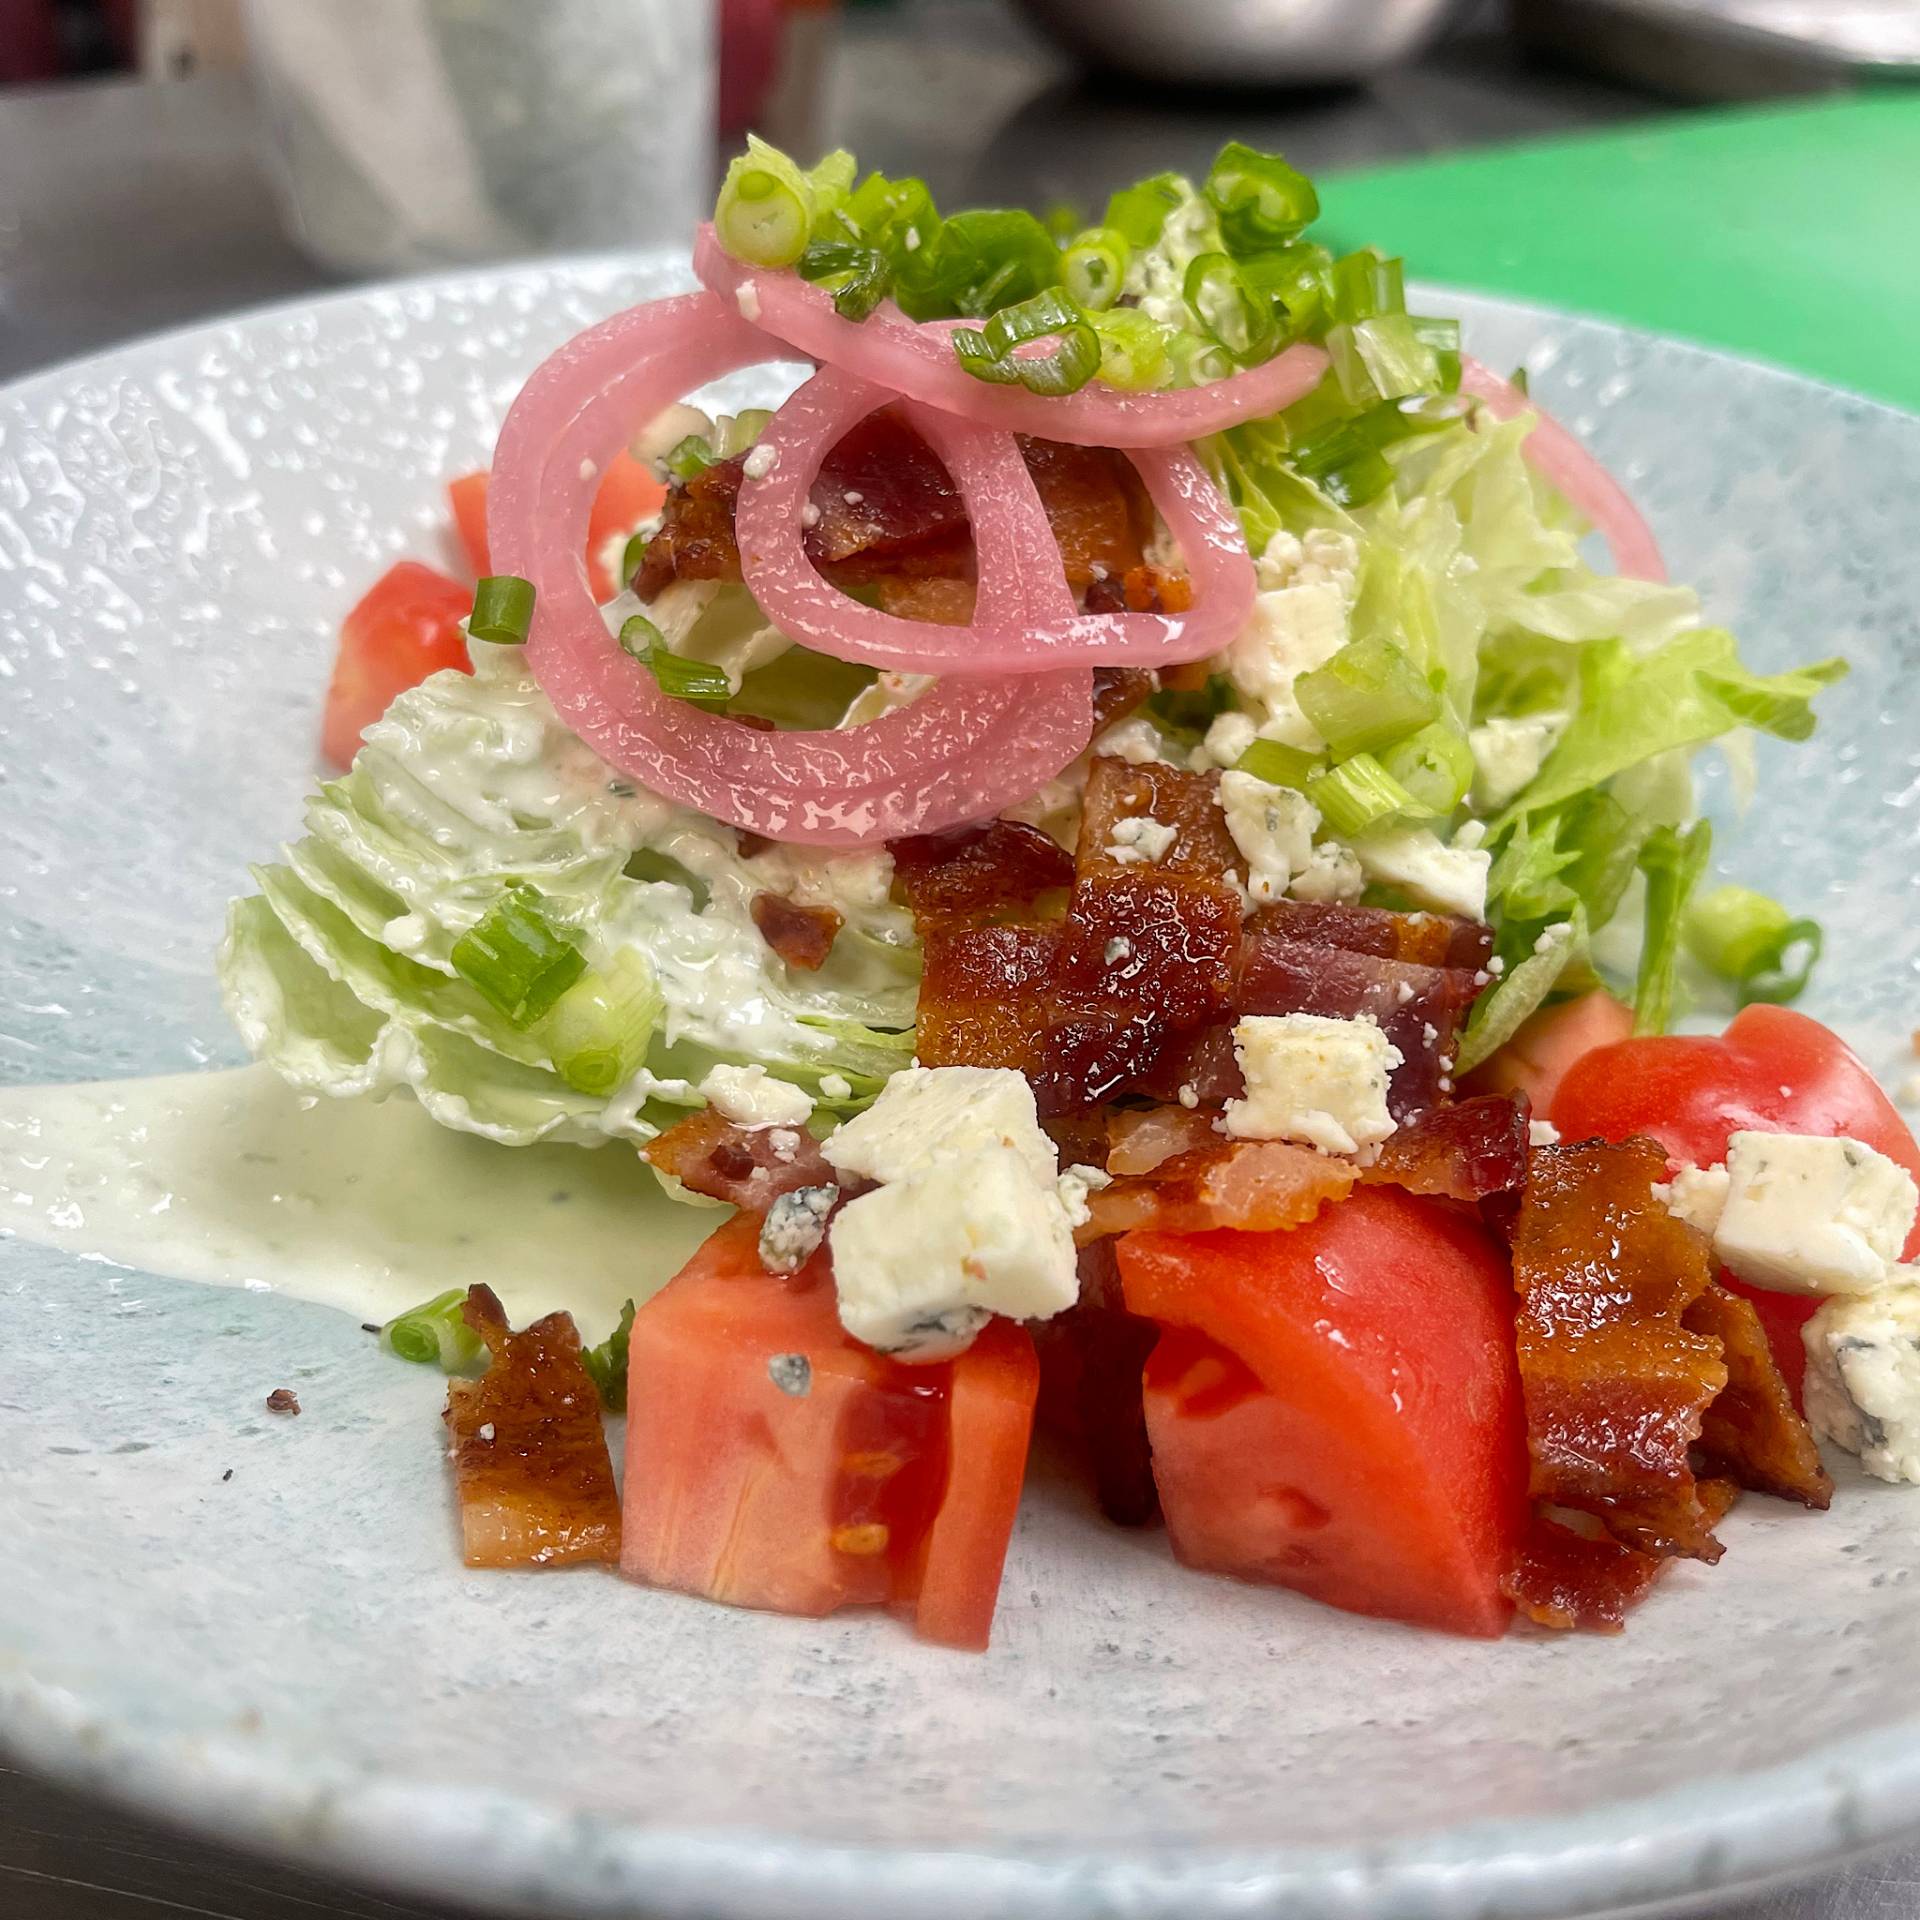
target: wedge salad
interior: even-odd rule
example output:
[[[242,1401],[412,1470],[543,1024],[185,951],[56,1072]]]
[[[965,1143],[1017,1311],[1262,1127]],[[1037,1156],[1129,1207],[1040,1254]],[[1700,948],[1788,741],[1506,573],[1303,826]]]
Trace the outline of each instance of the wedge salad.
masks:
[[[1754,732],[1805,741],[1839,660],[1762,675],[1665,570],[1653,534],[1618,483],[1525,389],[1472,359],[1454,321],[1409,312],[1400,260],[1318,245],[1314,187],[1280,157],[1231,143],[1200,182],[1165,173],[1114,192],[1102,215],[937,209],[924,184],[748,143],[692,247],[698,290],[611,316],[535,368],[507,415],[491,467],[449,487],[468,580],[403,561],[346,619],[305,832],[233,907],[219,966],[229,1008],[252,1052],[309,1094],[411,1098],[449,1129],[643,1156],[673,1199],[713,1210],[714,1232],[677,1274],[634,1244],[634,1300],[613,1329],[554,1314],[517,1333],[486,1288],[447,1292],[381,1331],[395,1354],[447,1368],[455,1485],[472,1565],[606,1562],[645,1584],[802,1616],[877,1604],[943,1645],[985,1647],[1035,1425],[1050,1429],[1116,1524],[1161,1522],[1182,1563],[1439,1630],[1614,1629],[1674,1560],[1717,1561],[1716,1526],[1742,1490],[1827,1506],[1821,1438],[1884,1481],[1920,1478],[1920,1152],[1893,1105],[1838,1037],[1790,1008],[1819,955],[1819,927],[1757,891],[1712,880],[1692,761],[1709,744],[1743,768]],[[728,413],[697,403],[725,375],[795,361],[803,374],[779,408]],[[618,1482],[601,1409],[626,1415]]]

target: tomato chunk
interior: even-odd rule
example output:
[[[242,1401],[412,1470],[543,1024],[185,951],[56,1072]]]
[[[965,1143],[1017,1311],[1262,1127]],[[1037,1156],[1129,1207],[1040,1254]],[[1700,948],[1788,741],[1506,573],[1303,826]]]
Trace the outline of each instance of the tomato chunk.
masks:
[[[1724,1162],[1730,1134],[1745,1130],[1850,1136],[1886,1155],[1920,1179],[1920,1153],[1911,1131],[1862,1062],[1828,1027],[1790,1009],[1757,1004],[1740,1012],[1720,1037],[1666,1036],[1626,1040],[1586,1054],[1566,1073],[1553,1100],[1551,1118],[1564,1137],[1620,1140],[1639,1133],[1659,1141],[1676,1161],[1708,1166]],[[1722,1273],[1722,1283],[1755,1303],[1782,1373],[1799,1404],[1806,1362],[1801,1330],[1820,1302],[1744,1286],[1736,1276]],[[1920,1259],[1920,1223],[1916,1223],[1902,1257]]]
[[[395,696],[443,669],[471,670],[459,623],[472,609],[472,589],[419,562],[403,561],[390,568],[345,618],[323,718],[322,745],[327,758],[344,767],[352,761],[365,728],[381,717]]]
[[[666,488],[647,467],[624,450],[609,463],[590,514],[585,558],[595,599],[606,602],[627,583],[618,573],[619,549],[640,525],[659,511],[666,497]]]
[[[825,1254],[790,1279],[766,1274],[757,1255],[758,1220],[742,1215],[719,1229],[672,1282],[637,1313],[630,1338],[623,1569],[630,1578],[734,1604],[818,1618],[846,1605],[886,1605],[910,1620],[923,1639],[972,1650],[986,1646],[1024,1471],[1039,1376],[1032,1341],[1024,1330],[996,1319],[961,1357],[945,1365],[910,1367],[858,1345],[840,1328]]]
[[[1466,1078],[1465,1087],[1471,1093],[1527,1094],[1535,1114],[1545,1116],[1561,1081],[1573,1064],[1591,1051],[1625,1039],[1632,1033],[1632,1010],[1604,992],[1596,991],[1538,1012],[1524,1022],[1504,1047]]]
[[[472,572],[477,578],[491,574],[490,551],[487,529],[488,471],[481,470],[458,477],[448,483],[447,491],[457,533]]]
[[[1512,1286],[1504,1256],[1481,1227],[1443,1205],[1387,1188],[1361,1187],[1302,1227],[1277,1233],[1130,1234],[1117,1246],[1127,1308],[1164,1328],[1143,1377],[1156,1480],[1175,1552],[1187,1565],[1296,1589],[1340,1608],[1487,1638],[1501,1634],[1512,1611],[1498,1584],[1518,1548],[1527,1506],[1524,1428],[1512,1330]]]

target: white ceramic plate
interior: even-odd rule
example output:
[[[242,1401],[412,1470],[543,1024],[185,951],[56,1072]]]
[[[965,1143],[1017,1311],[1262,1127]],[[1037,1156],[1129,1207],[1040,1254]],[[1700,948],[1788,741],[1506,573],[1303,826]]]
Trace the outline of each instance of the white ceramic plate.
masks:
[[[1178,1571],[1158,1538],[1108,1530],[1062,1485],[1032,1488],[1012,1547],[992,1652],[974,1659],[922,1647],[884,1617],[809,1623],[726,1611],[589,1573],[479,1577],[460,1568],[439,1453],[438,1380],[385,1359],[347,1317],[255,1293],[201,1288],[51,1252],[20,1218],[0,1261],[0,1727],[26,1760],[233,1837],[413,1888],[557,1914],[888,1916],[1459,1917],[1581,1912],[1658,1902],[1812,1863],[1920,1822],[1920,1498],[1843,1476],[1829,1517],[1754,1499],[1731,1520],[1723,1566],[1678,1570],[1623,1638],[1452,1642]],[[506,401],[537,358],[578,325],[680,278],[671,263],[624,261],[481,273],[276,310],[143,343],[0,394],[0,1060],[13,1083],[167,1071],[237,1060],[209,967],[224,900],[297,819],[337,617],[390,557],[440,551],[443,477],[483,460]],[[1767,667],[1842,649],[1857,660],[1815,752],[1762,747],[1759,803],[1723,837],[1724,861],[1826,918],[1830,957],[1812,1008],[1840,1021],[1890,1079],[1920,1013],[1920,758],[1914,743],[1920,422],[1758,367],[1538,311],[1461,298],[1472,350],[1496,366],[1526,360],[1541,391],[1635,486],[1675,561]],[[275,1422],[261,1394],[293,1383],[307,1412]]]

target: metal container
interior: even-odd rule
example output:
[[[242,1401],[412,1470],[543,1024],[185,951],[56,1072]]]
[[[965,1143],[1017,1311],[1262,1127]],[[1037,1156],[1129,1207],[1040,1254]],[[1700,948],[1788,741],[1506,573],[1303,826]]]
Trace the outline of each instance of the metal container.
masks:
[[[1458,9],[1459,0],[1017,0],[1035,24],[1066,51],[1093,66],[1163,83],[1244,87],[1319,85],[1354,80],[1410,58],[1434,39]]]

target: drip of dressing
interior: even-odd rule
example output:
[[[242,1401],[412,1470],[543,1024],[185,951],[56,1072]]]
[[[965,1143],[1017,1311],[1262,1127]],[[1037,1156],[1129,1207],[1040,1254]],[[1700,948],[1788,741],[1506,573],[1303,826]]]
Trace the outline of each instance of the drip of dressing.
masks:
[[[627,1299],[644,1300],[678,1269],[726,1214],[669,1200],[638,1156],[624,1147],[502,1146],[437,1125],[411,1100],[318,1099],[296,1093],[266,1067],[121,1081],[0,1089],[0,1234],[176,1279],[289,1294],[381,1323],[449,1288],[491,1284],[516,1326],[560,1307],[572,1311],[586,1341],[603,1339]]]

